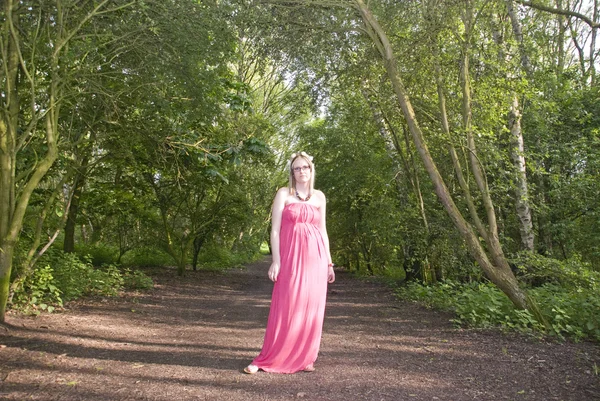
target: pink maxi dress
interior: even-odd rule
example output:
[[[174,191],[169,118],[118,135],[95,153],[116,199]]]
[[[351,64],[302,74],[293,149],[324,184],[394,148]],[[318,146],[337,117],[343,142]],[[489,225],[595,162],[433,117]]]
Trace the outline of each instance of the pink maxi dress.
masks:
[[[269,316],[262,350],[252,363],[267,372],[294,373],[302,370],[314,363],[319,352],[326,300],[328,271],[328,258],[323,236],[320,229],[321,214],[319,207],[306,203],[289,203],[283,209],[280,233],[280,253],[281,259],[279,275],[274,285]]]

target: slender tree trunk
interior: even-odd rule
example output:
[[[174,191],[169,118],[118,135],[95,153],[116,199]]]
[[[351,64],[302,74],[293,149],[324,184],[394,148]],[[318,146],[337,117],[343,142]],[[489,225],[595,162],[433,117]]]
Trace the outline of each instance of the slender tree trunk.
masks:
[[[440,111],[442,130],[444,134],[448,137],[448,149],[453,165],[454,171],[457,177],[459,185],[461,189],[465,199],[471,220],[477,229],[478,234],[487,241],[488,234],[486,229],[478,214],[469,186],[468,182],[464,176],[460,161],[454,145],[449,123],[446,106],[446,98],[444,90],[444,86],[442,80],[442,73],[439,61],[439,51],[436,43],[433,47],[432,52],[434,55],[434,64],[438,97],[438,104]]]
[[[516,197],[515,201],[517,214],[520,224],[521,248],[524,250],[534,252],[534,238],[533,225],[529,203],[529,195],[524,152],[524,145],[522,131],[520,122],[521,118],[519,111],[519,105],[516,93],[513,97],[513,103],[509,115],[509,128],[511,136],[511,155],[516,172],[516,184],[515,191]]]
[[[597,40],[599,29],[597,25],[596,27],[592,28],[589,49],[590,53],[589,68],[590,86],[595,88],[596,84],[596,61],[600,53],[597,47]],[[598,24],[600,17],[600,8],[598,0],[593,0],[593,21]]]
[[[363,20],[367,32],[380,52],[387,72],[408,125],[417,149],[434,186],[437,195],[452,221],[464,239],[471,254],[484,271],[487,277],[504,292],[517,308],[531,310],[538,319],[543,319],[536,306],[519,284],[504,256],[497,237],[491,238],[488,244],[492,258],[490,259],[471,226],[464,218],[456,206],[444,181],[440,174],[427,146],[410,101],[398,72],[395,57],[387,36],[363,1],[364,0],[354,0]],[[488,215],[494,210],[489,210],[489,204],[486,208]]]
[[[516,194],[515,205],[517,214],[520,224],[521,249],[528,251],[533,252],[535,248],[534,241],[533,219],[532,218],[529,198],[528,181],[526,170],[524,143],[523,134],[521,124],[521,113],[517,95],[515,92],[508,116],[508,127],[510,132],[511,144],[511,156],[515,170],[516,178],[515,196]],[[515,4],[513,0],[507,0],[507,9],[511,22],[513,34],[517,42],[520,54],[521,65],[526,75],[529,79],[533,78],[533,70],[523,42],[523,37],[521,24],[516,9]],[[501,59],[505,58],[502,53]]]
[[[57,75],[58,69],[58,61],[56,57],[52,59],[50,79],[51,83],[48,95],[48,109],[46,115],[46,125],[45,129],[47,150],[45,155],[36,165],[26,182],[21,186],[17,197],[15,189],[15,178],[17,146],[16,140],[19,123],[18,118],[20,106],[17,90],[18,78],[17,72],[19,63],[18,55],[19,39],[19,23],[17,9],[19,4],[17,0],[6,0],[4,4],[5,17],[3,30],[6,34],[0,40],[4,41],[7,57],[3,64],[6,70],[3,106],[6,106],[0,119],[0,298],[0,322],[4,321],[9,292],[14,250],[21,231],[24,217],[32,194],[57,158],[57,137],[58,107],[56,101],[58,93]]]
[[[4,110],[0,122],[0,323],[5,319],[6,304],[9,295],[10,279],[12,268],[12,258],[17,240],[10,234],[14,211],[14,164],[16,141],[16,133],[18,125],[19,100],[17,90],[18,58],[18,51],[16,39],[16,33],[12,36],[11,31],[19,31],[18,16],[16,11],[18,0],[5,0],[3,7],[4,17],[1,41],[5,42],[6,56],[2,67],[6,69],[4,79],[5,86],[3,92],[7,98],[1,99]]]
[[[91,158],[91,146],[84,144],[75,149],[75,166],[73,167],[74,173],[72,196],[68,211],[67,219],[64,231],[65,235],[63,247],[63,251],[67,253],[71,253],[75,251],[75,233],[77,225],[77,220],[81,198],[84,189],[89,167],[89,163]],[[95,134],[92,129],[91,136],[91,142],[95,142]],[[78,135],[79,140],[82,135]],[[119,184],[117,181],[115,185]]]
[[[564,70],[565,58],[565,33],[566,29],[565,22],[565,17],[562,15],[557,15],[558,33],[557,43],[558,51],[558,57],[556,69],[556,74],[559,79]],[[557,0],[557,6],[559,10],[563,8],[562,0]],[[510,18],[513,18],[512,14]],[[582,72],[585,74],[585,71]]]
[[[201,251],[203,244],[205,239],[204,236],[197,236],[194,238],[193,247],[193,257],[192,266],[194,271],[198,270],[197,269],[199,252]]]
[[[85,182],[85,177],[87,166],[87,159],[86,159],[77,173],[73,185],[73,193],[69,209],[68,210],[68,215],[64,230],[65,234],[63,249],[64,253],[73,253],[75,250],[75,233],[77,225],[77,217],[79,209],[80,200]]]
[[[521,23],[518,15],[518,11],[514,0],[506,0],[507,10],[511,23],[513,34],[517,43],[520,55],[521,64],[528,77],[531,78],[533,69],[523,42],[523,36]],[[564,40],[564,28],[561,23],[561,28],[559,33],[560,43]],[[564,50],[561,44],[561,50],[559,50],[559,64],[563,63],[562,62]],[[501,59],[504,59],[504,55],[502,55]]]

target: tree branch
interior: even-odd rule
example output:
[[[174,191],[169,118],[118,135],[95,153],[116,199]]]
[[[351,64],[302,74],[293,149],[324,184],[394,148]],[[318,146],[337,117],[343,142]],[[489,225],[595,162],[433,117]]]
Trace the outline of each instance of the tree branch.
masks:
[[[577,18],[583,21],[587,24],[593,29],[596,28],[600,28],[600,23],[595,22],[588,17],[580,13],[573,11],[550,7],[540,4],[536,2],[524,0],[514,0],[518,3],[541,11],[545,11],[554,14]]]

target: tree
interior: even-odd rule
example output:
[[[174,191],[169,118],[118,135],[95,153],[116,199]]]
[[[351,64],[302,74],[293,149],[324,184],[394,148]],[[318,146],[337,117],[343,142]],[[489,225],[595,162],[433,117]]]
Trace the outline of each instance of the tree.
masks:
[[[2,54],[2,65],[0,79],[2,83],[2,114],[0,125],[0,321],[4,321],[14,253],[31,196],[58,157],[58,142],[60,138],[59,118],[69,81],[69,73],[74,66],[74,60],[69,56],[70,46],[85,25],[91,20],[101,15],[117,12],[128,4],[114,4],[107,0],[82,8],[70,2],[37,2],[33,3],[14,0],[8,0],[3,3],[3,13],[0,46]],[[37,147],[36,153],[43,155],[41,159],[25,157],[26,151]]]

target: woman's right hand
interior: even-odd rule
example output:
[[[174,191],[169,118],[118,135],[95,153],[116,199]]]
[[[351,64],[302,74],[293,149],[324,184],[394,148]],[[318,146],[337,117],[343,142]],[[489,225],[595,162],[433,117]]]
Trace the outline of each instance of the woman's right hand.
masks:
[[[279,264],[275,263],[272,263],[268,272],[268,275],[270,279],[274,282],[276,282],[278,277],[280,268]]]

